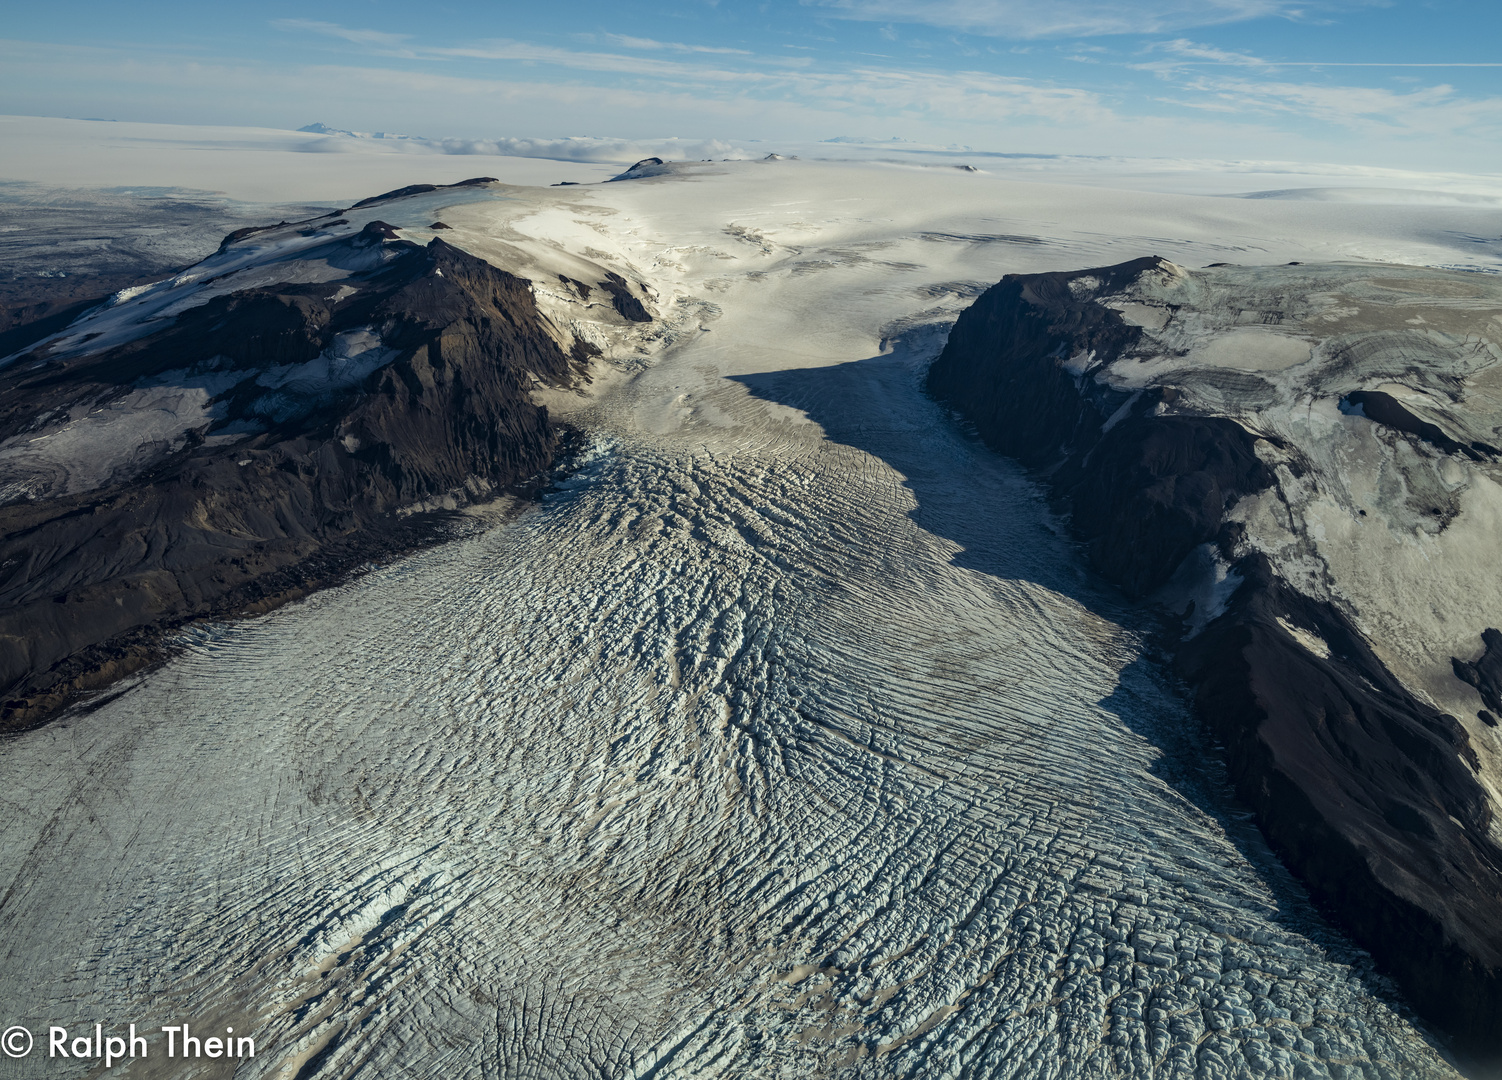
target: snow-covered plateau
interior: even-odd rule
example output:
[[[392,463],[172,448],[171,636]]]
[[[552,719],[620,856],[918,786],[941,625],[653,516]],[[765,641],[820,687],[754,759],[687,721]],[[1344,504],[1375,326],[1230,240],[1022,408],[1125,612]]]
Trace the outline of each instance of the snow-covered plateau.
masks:
[[[1072,393],[1088,381],[1142,407],[1164,386],[1268,435],[1257,460],[1284,483],[1229,510],[1290,585],[1346,613],[1408,692],[1461,719],[1494,802],[1499,743],[1448,657],[1473,662],[1497,617],[1491,388],[1502,227],[1494,207],[1203,197],[1011,180],[952,168],[775,160],[679,166],[616,182],[547,188],[491,183],[427,190],[236,238],[197,266],[100,308],[12,358],[0,374],[49,407],[0,447],[10,514],[80,499],[61,536],[169,473],[181,492],[279,493],[267,521],[183,518],[158,548],[88,541],[98,586],[26,595],[64,652],[75,602],[104,609],[129,560],[157,560],[143,590],[169,608],[173,537],[211,535],[216,568],[287,550],[446,502],[483,524],[482,495],[534,471],[560,419],[582,434],[560,479],[525,509],[256,618],[183,623],[174,658],[0,745],[0,1020],[44,1035],[49,1025],[149,1032],[150,1054],[116,1065],[122,1076],[351,1077],[1443,1077],[1481,1074],[1448,1051],[1442,1018],[1419,1019],[1367,953],[1327,920],[1265,842],[1154,640],[1152,614],[1101,579],[1040,482],[926,394],[925,378],[957,318],[1004,275],[1080,270],[1160,255],[1169,271],[1079,293],[1154,344],[1097,371],[1089,356],[1053,355]],[[1339,329],[1445,343],[1444,366],[1429,382],[1358,357],[1345,375],[1321,348]],[[254,1033],[255,1058],[167,1060],[161,1026],[186,1022],[199,1034]],[[1229,594],[1228,560],[1213,544],[1171,582],[1203,622]],[[303,319],[257,338],[213,336],[268,297]],[[444,380],[495,346],[512,358],[489,397]],[[100,1061],[0,1059],[0,1077],[95,1076]],[[537,455],[478,473],[496,419]],[[304,499],[331,475],[349,521],[311,523]],[[1282,322],[1231,313],[1238,295],[1283,295]],[[1461,449],[1383,422],[1389,399]],[[89,379],[87,402],[45,383],[49,370]],[[1312,655],[1333,645],[1294,618],[1286,632]],[[24,557],[64,577],[70,564],[32,546]]]

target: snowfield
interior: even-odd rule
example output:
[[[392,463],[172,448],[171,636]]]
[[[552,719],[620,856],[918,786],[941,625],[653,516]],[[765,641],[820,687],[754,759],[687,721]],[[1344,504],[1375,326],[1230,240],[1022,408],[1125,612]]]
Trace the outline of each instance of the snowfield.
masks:
[[[401,561],[264,618],[194,631],[181,657],[118,694],[0,747],[0,1017],[42,1033],[49,1024],[254,1033],[255,1059],[168,1063],[162,1035],[124,1076],[555,1078],[864,1077],[1444,1077],[1457,1073],[1360,952],[1324,924],[1228,795],[1178,692],[1159,675],[1130,607],[1093,581],[1033,482],[968,435],[919,388],[956,312],[1005,272],[1088,267],[1154,253],[1182,264],[1355,260],[1501,268],[1495,208],[1284,199],[1241,200],[1027,183],[946,168],[781,161],[694,165],[657,178],[573,187],[430,193],[348,214],[351,230],[379,218],[421,243],[441,218],[446,241],[531,279],[557,331],[607,349],[587,393],[548,392],[548,408],[590,433],[576,472],[522,518]],[[656,322],[620,327],[558,280],[586,260],[651,287]],[[167,310],[168,290],[149,291],[100,314],[117,341]],[[0,1060],[0,1076],[96,1076],[96,1063]],[[1255,340],[1213,341],[1197,362],[1238,367]],[[1262,378],[1301,362],[1292,348],[1255,351]],[[239,272],[296,254],[274,237]]]

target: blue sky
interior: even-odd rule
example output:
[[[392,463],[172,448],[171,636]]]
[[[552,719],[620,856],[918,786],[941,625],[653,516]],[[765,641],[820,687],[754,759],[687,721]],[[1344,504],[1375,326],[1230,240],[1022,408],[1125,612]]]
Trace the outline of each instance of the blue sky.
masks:
[[[10,7],[0,35],[0,113],[295,128],[317,120],[344,129],[403,131],[435,138],[605,137],[812,141],[834,137],[889,138],[987,151],[1322,161],[1430,170],[1502,172],[1502,9],[1497,0],[1140,0],[775,0],[765,3],[570,0],[566,3],[385,2],[220,4],[166,0],[143,5],[56,0]]]

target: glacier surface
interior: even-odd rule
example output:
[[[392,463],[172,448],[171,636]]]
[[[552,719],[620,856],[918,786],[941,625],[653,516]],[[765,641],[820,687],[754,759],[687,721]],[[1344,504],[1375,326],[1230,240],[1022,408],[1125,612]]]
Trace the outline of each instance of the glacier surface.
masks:
[[[1375,246],[1417,262],[1448,262],[1450,223],[1479,211],[1430,209],[1398,223],[1364,205],[1200,199],[1016,184],[951,171],[781,163],[727,165],[595,188],[495,189],[500,198],[369,212],[414,233],[441,211],[448,241],[537,281],[540,307],[565,328],[585,302],[557,287],[558,267],[579,256],[654,284],[659,321],[615,330],[592,389],[546,397],[593,440],[569,479],[516,521],[411,557],[264,618],[193,630],[175,662],[52,725],[6,741],[0,761],[0,1011],[7,1023],[231,1026],[258,1039],[235,1077],[653,1077],[1454,1076],[1454,1068],[1359,952],[1322,922],[1228,797],[1174,687],[1161,678],[1128,607],[1093,583],[1032,481],[971,438],[919,391],[922,372],[958,308],[1003,272],[1089,265],[1152,251],[1180,261],[1360,258]],[[90,1062],[0,1062],[0,1076],[93,1075]],[[207,1063],[172,1075],[228,1075],[226,1063]],[[127,1075],[157,1075],[155,1055]]]

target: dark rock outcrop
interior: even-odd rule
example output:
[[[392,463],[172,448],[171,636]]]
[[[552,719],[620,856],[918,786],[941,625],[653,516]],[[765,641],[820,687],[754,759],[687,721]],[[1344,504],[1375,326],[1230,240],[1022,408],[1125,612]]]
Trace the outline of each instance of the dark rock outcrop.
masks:
[[[246,226],[232,231],[224,236],[219,246],[219,251],[224,251],[232,245],[251,236],[287,226],[288,222],[285,219],[275,224]]]
[[[1502,633],[1494,628],[1487,628],[1483,633],[1482,638],[1485,649],[1482,656],[1474,662],[1467,662],[1454,657],[1451,661],[1453,669],[1459,679],[1477,689],[1491,713],[1502,713]],[[1494,718],[1488,722],[1490,726],[1497,726]]]
[[[631,293],[625,279],[616,273],[608,271],[606,280],[599,282],[599,286],[611,296],[613,308],[624,318],[633,322],[650,322],[651,318],[640,299]]]
[[[416,194],[421,194],[437,190],[454,188],[471,187],[498,182],[497,178],[489,177],[477,177],[447,185],[439,185],[424,183],[409,185],[375,196],[360,200],[349,209],[358,209]]]
[[[11,356],[60,331],[87,312],[107,302],[118,289],[143,284],[152,279],[133,275],[127,277],[111,279],[96,293],[92,288],[86,297],[76,300],[66,297],[47,297],[34,302],[0,306],[0,358]]]
[[[1049,475],[1051,487],[1071,511],[1076,534],[1086,542],[1098,567],[1129,596],[1142,597],[1164,583],[1193,548],[1217,536],[1225,509],[1244,494],[1266,488],[1273,478],[1252,449],[1256,439],[1236,422],[1218,417],[1154,414],[1158,405],[1172,403],[1172,390],[1157,389],[1134,396],[1084,382],[1059,363],[1062,349],[1071,355],[1116,356],[1137,342],[1140,331],[1124,322],[1116,312],[1090,300],[1075,300],[1068,283],[1089,273],[1110,288],[1158,265],[1157,259],[1142,259],[1102,270],[1009,277],[987,291],[961,316],[928,376],[929,393],[959,409],[995,449]]]
[[[530,284],[437,239],[420,248],[374,221],[360,233],[319,246],[308,257],[369,267],[336,281],[261,286],[219,295],[182,311],[158,330],[105,351],[49,357],[46,346],[0,371],[0,439],[77,422],[129,394],[161,387],[199,387],[211,406],[174,444],[97,484],[68,481],[0,507],[0,724],[13,728],[41,721],[76,696],[154,660],[161,632],[194,617],[261,610],[434,535],[434,508],[524,485],[551,466],[561,436],[527,391],[538,381],[563,386],[582,376],[588,355],[562,351],[539,317]],[[367,347],[355,355],[337,351],[354,338]]]
[[[1341,404],[1346,408],[1360,411],[1362,415],[1389,428],[1413,435],[1446,453],[1460,453],[1478,462],[1487,456],[1495,457],[1500,453],[1495,447],[1477,440],[1468,445],[1451,438],[1437,425],[1423,420],[1406,409],[1391,395],[1381,391],[1363,390],[1349,393]]]
[[[1264,555],[1244,545],[1226,513],[1242,496],[1268,489],[1275,477],[1255,452],[1260,436],[1232,418],[1175,411],[1175,392],[1168,385],[1123,392],[1091,374],[1138,345],[1142,332],[1097,298],[1168,264],[1144,259],[1098,270],[1005,277],[962,314],[928,376],[928,391],[972,422],[989,445],[1031,467],[1046,481],[1100,571],[1133,598],[1164,585],[1196,546],[1214,543],[1240,585],[1198,634],[1176,643],[1178,667],[1193,690],[1196,711],[1222,746],[1239,797],[1249,805],[1274,849],[1305,882],[1315,900],[1391,973],[1417,1009],[1477,1060],[1502,1061],[1502,854],[1489,838],[1493,809],[1476,775],[1477,757],[1460,722],[1416,698],[1389,672],[1348,617],[1331,603],[1312,599],[1282,580]],[[1456,674],[1479,689],[1492,710],[1502,711],[1502,634],[1490,629],[1481,661],[1454,661]],[[1360,402],[1373,420],[1402,423],[1381,397],[1368,394]],[[1425,425],[1413,433],[1424,439],[1449,438]]]
[[[637,179],[667,174],[671,168],[670,164],[659,157],[654,156],[637,161],[622,173],[610,178],[611,181]]]
[[[1386,669],[1348,619],[1329,604],[1312,601],[1282,581],[1259,554],[1234,564],[1244,581],[1223,615],[1179,648],[1179,667],[1192,687],[1197,711],[1223,746],[1239,797],[1250,806],[1276,851],[1302,877],[1316,901],[1353,935],[1400,984],[1413,1005],[1469,1055],[1494,1062],[1502,1052],[1502,864],[1487,838],[1492,810],[1474,775],[1476,756],[1457,721],[1414,698]],[[1302,629],[1326,643],[1331,655],[1322,657],[1295,639],[1286,626]]]

